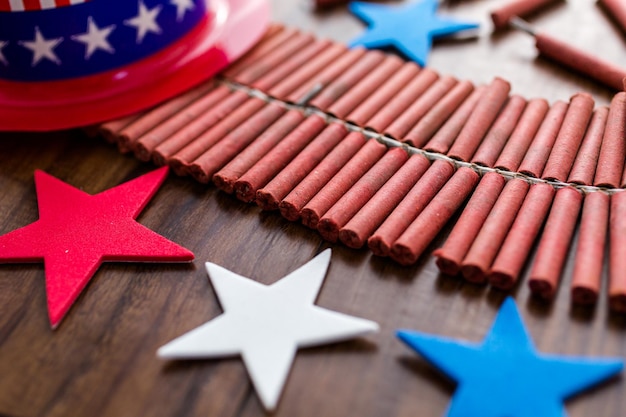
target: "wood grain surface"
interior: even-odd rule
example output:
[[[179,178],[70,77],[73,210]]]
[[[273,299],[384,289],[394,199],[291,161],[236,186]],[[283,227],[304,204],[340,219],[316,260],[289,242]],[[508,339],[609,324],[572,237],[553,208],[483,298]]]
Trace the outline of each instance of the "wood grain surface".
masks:
[[[406,328],[479,342],[487,332],[506,293],[440,275],[429,252],[443,243],[449,227],[435,240],[427,254],[411,267],[402,267],[387,259],[376,258],[368,250],[354,250],[324,242],[318,234],[273,212],[265,213],[209,186],[171,175],[139,217],[138,222],[195,252],[196,260],[187,265],[108,263],[101,267],[57,330],[51,332],[47,320],[43,264],[0,264],[0,414],[13,417],[261,416],[265,414],[240,359],[181,361],[159,361],[155,353],[159,346],[219,315],[221,310],[202,264],[209,261],[264,283],[272,283],[311,259],[324,248],[333,248],[332,264],[316,304],[323,307],[377,321],[381,327],[379,334],[324,347],[299,350],[278,408],[276,416],[443,416],[455,385],[395,338],[395,329]],[[38,219],[33,171],[41,169],[90,194],[99,192],[154,169],[97,138],[88,138],[81,130],[43,134],[4,133],[0,135],[0,231],[1,235]],[[446,2],[441,12],[483,23],[478,40],[437,41],[429,62],[437,71],[481,84],[498,75],[512,82],[513,91],[527,98],[566,99],[580,90],[592,94],[598,104],[608,104],[612,92],[535,56],[533,41],[525,33],[507,32],[492,37],[487,12],[501,1],[467,1]],[[570,305],[569,283],[572,267],[572,249],[557,298],[549,304],[532,298],[525,283],[511,292],[540,352],[571,355],[626,356],[626,317],[608,313],[604,295],[594,309],[575,308]],[[626,67],[626,39],[622,33],[591,0],[570,0],[530,20],[533,24]],[[272,0],[273,20],[341,42],[348,41],[364,28],[343,6],[321,13],[305,0]],[[626,414],[626,384],[623,378],[616,378],[565,403],[570,416],[618,417]]]

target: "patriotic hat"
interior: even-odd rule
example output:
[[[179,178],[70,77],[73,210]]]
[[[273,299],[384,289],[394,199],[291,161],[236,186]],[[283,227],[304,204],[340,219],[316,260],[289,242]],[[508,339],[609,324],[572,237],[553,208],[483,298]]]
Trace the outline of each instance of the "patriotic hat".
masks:
[[[266,0],[0,0],[0,131],[42,131],[84,126],[124,116],[149,107],[174,96],[210,77],[236,59],[255,43],[263,33],[269,21],[269,7]]]

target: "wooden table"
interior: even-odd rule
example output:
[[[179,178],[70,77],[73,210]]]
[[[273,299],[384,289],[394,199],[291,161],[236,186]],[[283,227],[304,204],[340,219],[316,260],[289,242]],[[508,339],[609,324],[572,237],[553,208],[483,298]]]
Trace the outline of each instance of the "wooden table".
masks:
[[[379,334],[330,346],[299,350],[276,414],[280,416],[442,416],[456,387],[395,337],[395,329],[406,328],[479,342],[487,332],[506,293],[440,275],[429,252],[410,268],[372,256],[370,252],[324,242],[316,232],[240,201],[215,189],[172,174],[138,219],[140,223],[195,252],[196,260],[190,265],[108,263],[99,270],[57,330],[51,332],[47,318],[42,264],[5,264],[0,267],[0,414],[15,417],[48,416],[132,417],[164,416],[253,416],[265,414],[240,359],[165,362],[155,357],[156,348],[222,313],[203,266],[207,260],[264,283],[272,283],[311,259],[325,247],[333,250],[331,266],[317,302],[322,307],[374,320],[382,326]],[[98,193],[153,169],[101,140],[88,137],[78,130],[45,134],[1,134],[0,145],[0,233],[6,233],[39,218],[32,172],[39,168],[88,193]],[[607,104],[613,93],[592,82],[545,61],[536,59],[532,38],[522,33],[507,32],[492,36],[487,12],[499,1],[448,2],[443,12],[484,23],[478,40],[436,42],[429,64],[440,72],[483,84],[498,75],[512,82],[513,92],[528,98],[567,99],[579,90],[591,93],[599,104]],[[532,298],[525,283],[512,292],[539,351],[569,355],[626,356],[626,318],[608,313],[605,298],[593,309],[571,307],[568,283],[572,266],[572,251],[557,298],[549,304]],[[532,19],[537,26],[626,66],[626,39],[591,0],[571,0]],[[363,26],[342,7],[318,14],[307,1],[272,0],[274,20],[344,43],[362,31]],[[571,416],[623,416],[626,409],[626,385],[622,378],[616,378],[565,403]],[[449,227],[430,245],[432,250],[443,243]]]

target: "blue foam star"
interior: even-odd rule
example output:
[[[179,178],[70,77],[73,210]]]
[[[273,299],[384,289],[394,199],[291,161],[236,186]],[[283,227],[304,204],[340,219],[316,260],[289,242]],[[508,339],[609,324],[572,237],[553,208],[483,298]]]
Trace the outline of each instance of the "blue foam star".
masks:
[[[464,22],[442,18],[436,15],[439,0],[424,0],[401,5],[384,5],[359,2],[352,2],[349,6],[351,12],[369,25],[369,29],[361,36],[351,42],[349,47],[362,46],[369,48],[375,48],[394,47],[408,58],[416,62],[422,66],[426,65],[427,57],[432,44],[433,38],[449,35],[462,31],[479,27],[478,23]]]
[[[616,358],[594,359],[545,355],[536,351],[522,321],[513,299],[509,297],[502,306],[492,328],[481,344],[467,343],[406,330],[398,331],[397,335],[404,342],[459,384],[447,412],[447,417],[561,417],[566,416],[563,400],[620,372],[624,366],[622,360]]]

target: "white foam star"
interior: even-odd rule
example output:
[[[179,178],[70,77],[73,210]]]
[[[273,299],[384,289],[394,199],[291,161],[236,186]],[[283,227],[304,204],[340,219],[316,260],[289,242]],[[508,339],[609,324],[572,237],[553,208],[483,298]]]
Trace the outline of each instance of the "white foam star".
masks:
[[[137,30],[137,44],[141,43],[148,32],[159,34],[161,33],[161,29],[156,20],[163,6],[159,5],[151,9],[147,8],[141,0],[139,6],[138,15],[135,17],[124,22],[126,25],[135,27]]]
[[[267,286],[236,274],[212,263],[205,263],[210,279],[224,310],[223,314],[158,349],[158,357],[172,359],[186,359],[231,356],[240,354],[249,373],[255,388],[265,408],[271,411],[275,409],[298,348],[321,345],[348,339],[378,330],[378,325],[374,322],[324,309],[313,304],[320,290],[330,259],[330,250],[326,250],[308,263],[271,285]]]
[[[182,21],[186,12],[186,11],[190,11],[194,9],[195,7],[193,0],[170,0],[170,4],[176,6],[177,10],[177,21]]]
[[[33,52],[32,67],[36,66],[43,58],[47,59],[59,65],[62,63],[54,52],[54,48],[64,40],[62,38],[45,39],[41,33],[39,27],[35,27],[35,39],[32,41],[20,41],[19,44]]]
[[[9,65],[7,60],[2,51],[3,48],[8,45],[8,41],[0,41],[0,62],[7,66]]]
[[[87,60],[99,49],[103,50],[110,53],[115,53],[114,49],[108,41],[107,38],[115,28],[115,24],[104,28],[98,27],[91,16],[88,19],[88,23],[87,32],[79,35],[72,36],[73,40],[84,43],[86,46],[85,59]]]

